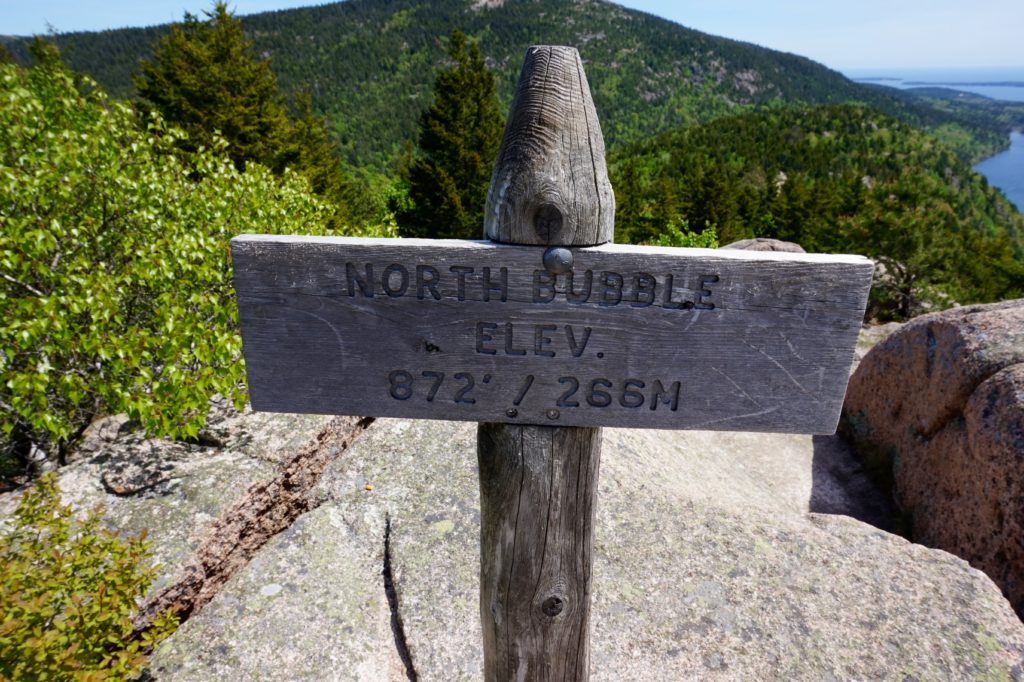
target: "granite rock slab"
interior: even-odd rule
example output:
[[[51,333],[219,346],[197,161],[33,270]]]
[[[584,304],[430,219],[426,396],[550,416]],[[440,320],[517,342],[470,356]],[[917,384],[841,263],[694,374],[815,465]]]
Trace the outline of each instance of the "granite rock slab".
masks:
[[[812,510],[878,511],[874,502],[864,499],[865,477],[844,447],[805,436],[605,430],[595,538],[592,680],[763,679],[1018,679],[1024,672],[1024,627],[989,577],[952,555],[915,544],[846,515]],[[386,534],[399,617],[411,664],[420,680],[480,680],[482,672],[478,607],[479,521],[474,424],[431,421],[378,420],[344,455],[329,465],[317,488],[322,504],[270,544],[157,651],[151,673],[159,680],[265,679],[406,680],[382,578]]]

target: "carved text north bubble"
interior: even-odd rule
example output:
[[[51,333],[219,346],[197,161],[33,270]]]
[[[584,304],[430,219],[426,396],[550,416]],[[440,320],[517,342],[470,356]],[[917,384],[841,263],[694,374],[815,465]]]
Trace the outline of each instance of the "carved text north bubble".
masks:
[[[429,264],[375,263],[345,262],[343,291],[349,297],[396,299],[409,297],[424,301],[456,300],[504,303],[510,300],[540,304],[562,303],[603,307],[624,306],[643,308],[652,306],[673,310],[711,311],[716,308],[714,292],[720,281],[718,274],[706,273],[685,276],[675,273],[624,272],[583,269],[556,275],[540,268],[516,277],[507,267],[453,265],[442,267]]]

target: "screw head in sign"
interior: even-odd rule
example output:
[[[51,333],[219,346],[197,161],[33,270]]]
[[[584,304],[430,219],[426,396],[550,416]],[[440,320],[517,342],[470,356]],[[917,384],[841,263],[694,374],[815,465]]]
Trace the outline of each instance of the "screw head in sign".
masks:
[[[557,420],[560,416],[559,410],[553,408],[546,411],[546,416],[551,420]]]
[[[546,270],[553,274],[563,274],[571,271],[573,267],[574,257],[571,251],[564,247],[550,247],[544,251],[542,259],[543,264]]]

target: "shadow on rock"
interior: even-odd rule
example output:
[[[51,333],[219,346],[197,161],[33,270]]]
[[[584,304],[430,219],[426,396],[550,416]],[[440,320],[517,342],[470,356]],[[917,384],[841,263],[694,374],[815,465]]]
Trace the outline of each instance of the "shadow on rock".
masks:
[[[907,535],[899,520],[898,511],[891,499],[869,476],[848,442],[840,435],[822,436],[813,436],[812,487],[808,510],[815,513],[845,515],[889,532]]]

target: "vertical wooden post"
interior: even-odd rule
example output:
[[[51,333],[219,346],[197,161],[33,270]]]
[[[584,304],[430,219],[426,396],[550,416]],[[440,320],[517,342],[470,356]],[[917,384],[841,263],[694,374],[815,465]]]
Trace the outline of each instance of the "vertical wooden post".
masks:
[[[481,498],[481,607],[486,681],[586,680],[589,676],[589,625],[594,507],[600,459],[600,428],[496,424],[478,425],[478,452]],[[614,226],[614,199],[606,168],[603,138],[580,58],[574,47],[535,46],[528,49],[489,189],[484,230],[490,240],[513,244],[559,246],[587,246],[612,241]],[[547,414],[557,424],[557,409]]]

